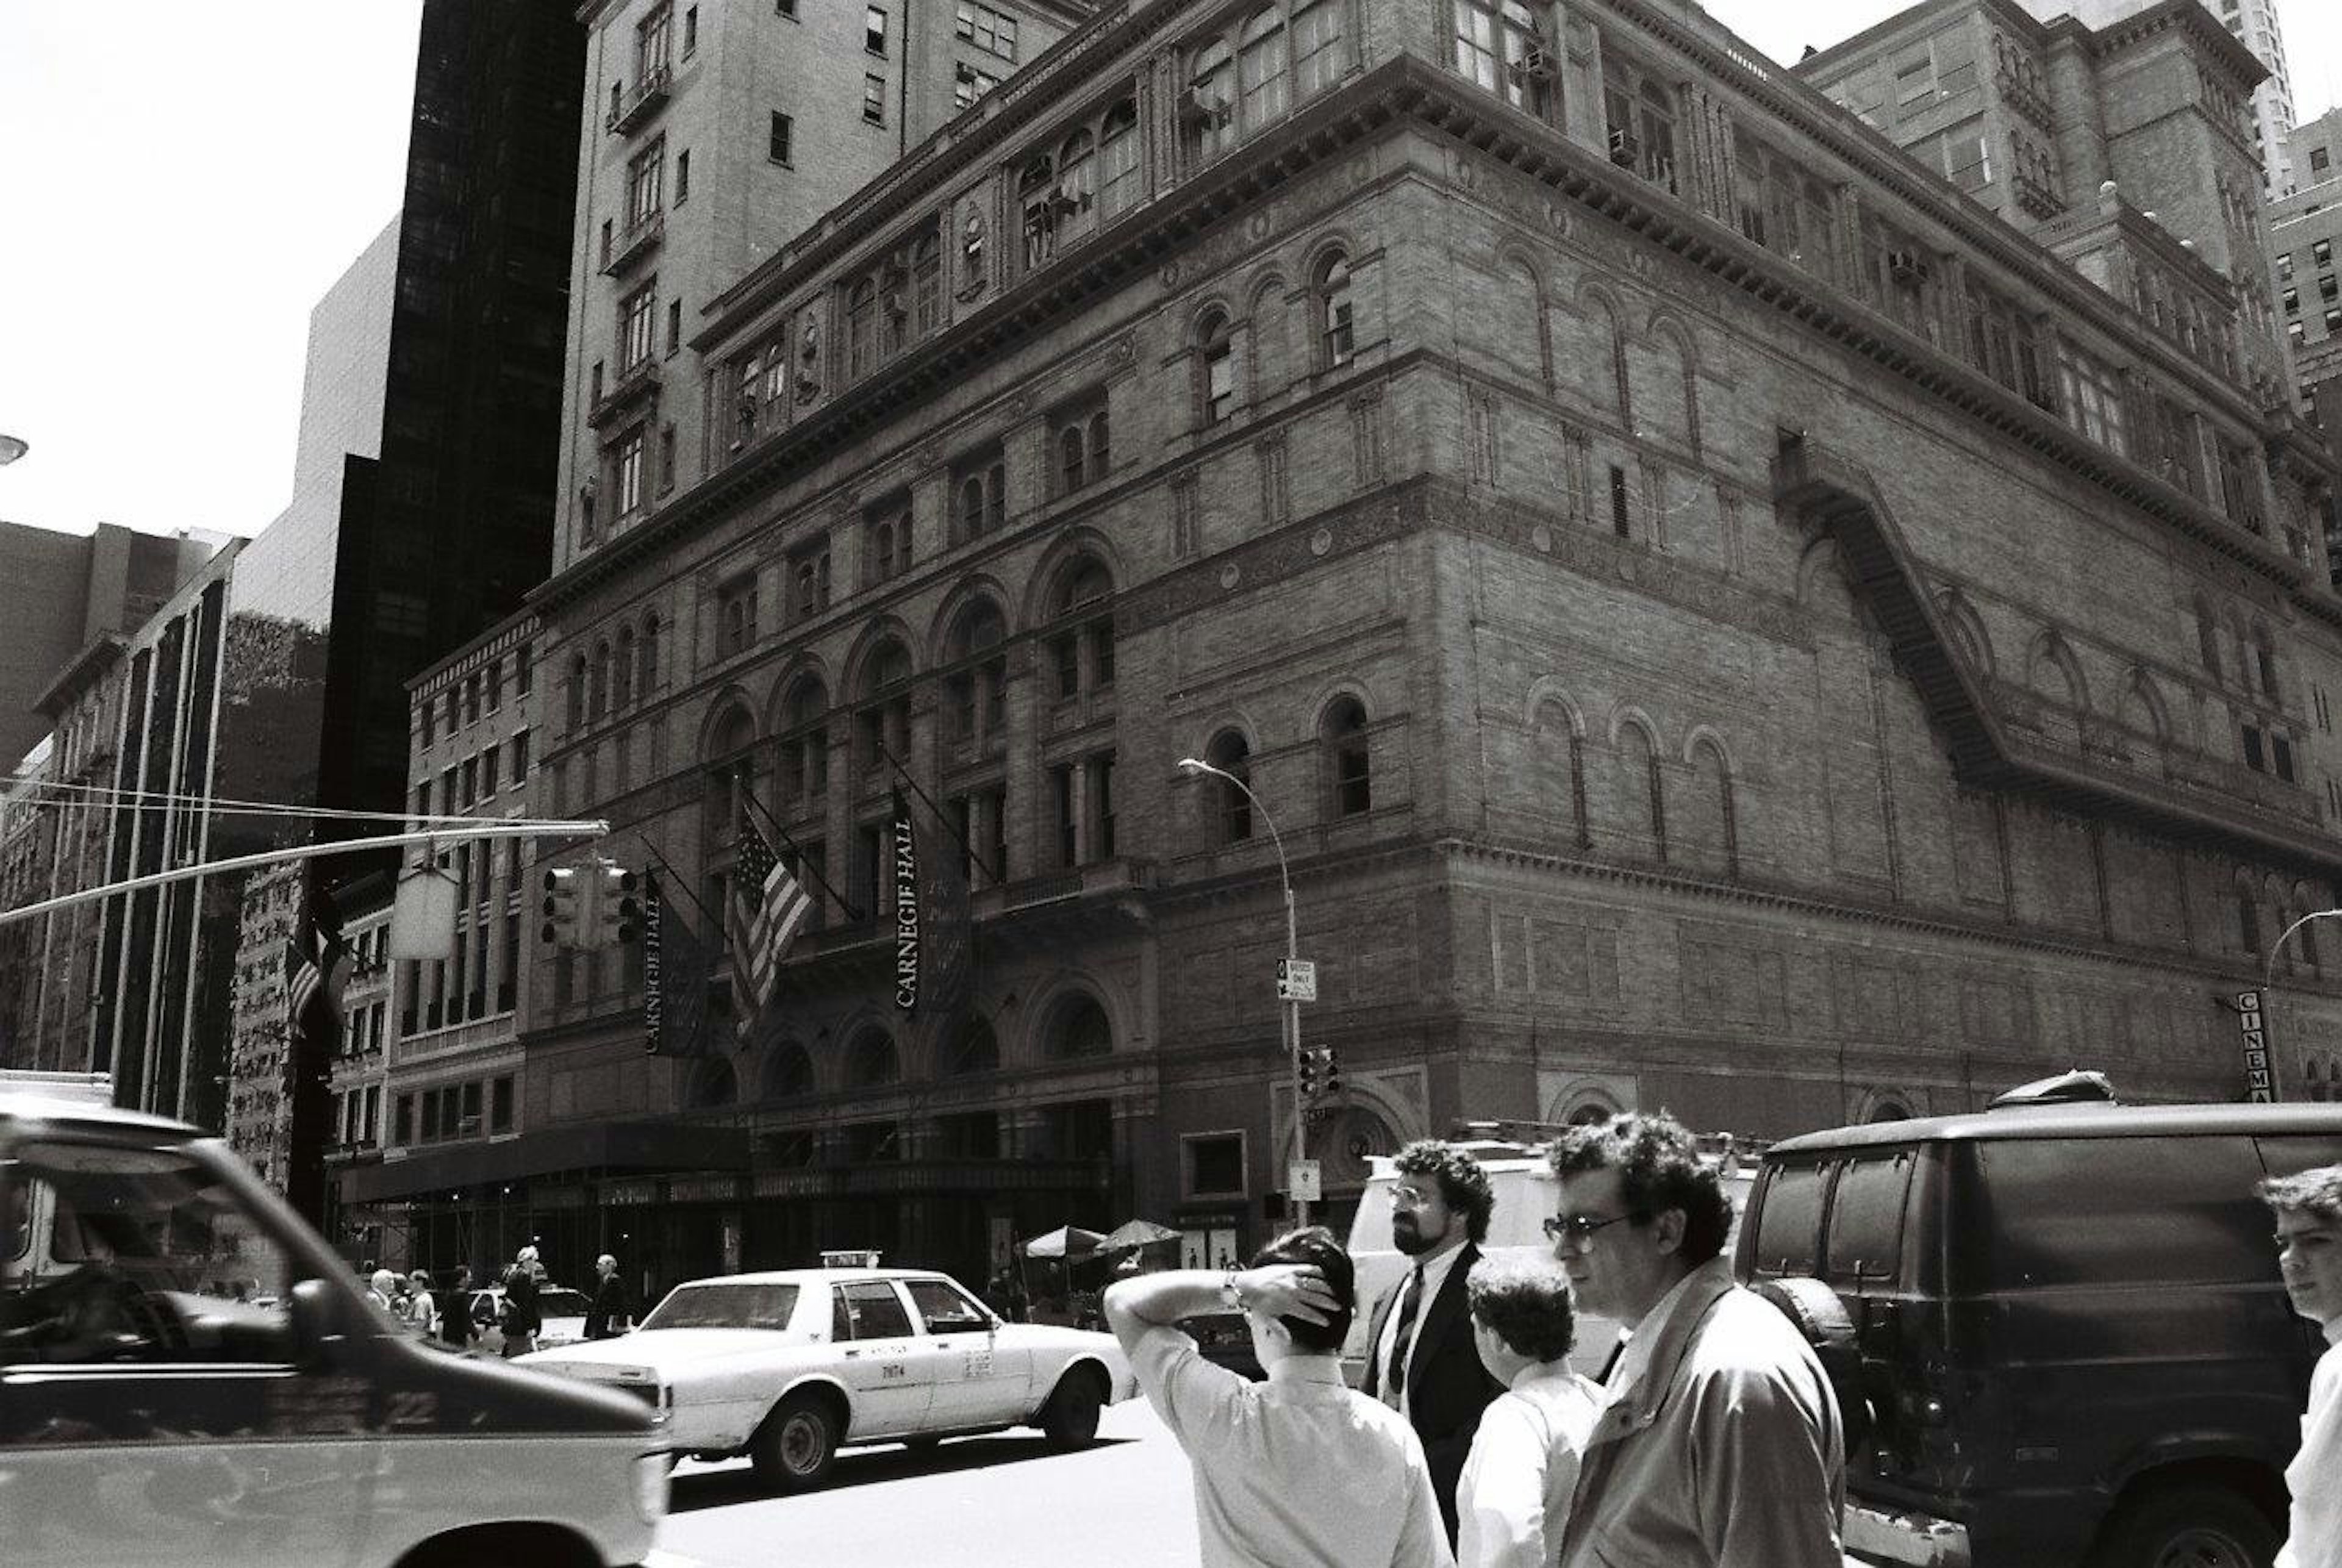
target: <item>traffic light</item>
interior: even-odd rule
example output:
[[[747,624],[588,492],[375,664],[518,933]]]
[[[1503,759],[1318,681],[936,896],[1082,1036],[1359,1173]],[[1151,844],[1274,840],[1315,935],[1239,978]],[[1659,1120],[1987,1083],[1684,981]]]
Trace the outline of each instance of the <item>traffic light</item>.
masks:
[[[1298,1054],[1296,1064],[1297,1089],[1301,1101],[1306,1103],[1316,1099],[1317,1093],[1316,1078],[1317,1054],[1315,1050],[1303,1050]]]
[[[1318,1093],[1323,1095],[1331,1096],[1338,1094],[1342,1086],[1334,1048],[1327,1046],[1319,1048],[1320,1065],[1316,1077]]]
[[[544,874],[543,939],[548,945],[572,947],[582,946],[583,878],[575,868],[549,869]]]
[[[641,905],[635,894],[637,880],[636,873],[614,864],[603,863],[596,867],[597,893],[596,903],[596,946],[633,944],[641,933]]]

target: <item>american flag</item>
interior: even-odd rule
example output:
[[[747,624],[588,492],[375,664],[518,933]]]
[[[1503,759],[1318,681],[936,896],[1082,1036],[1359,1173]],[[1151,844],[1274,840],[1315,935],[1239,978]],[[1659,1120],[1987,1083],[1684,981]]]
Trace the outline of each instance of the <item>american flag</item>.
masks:
[[[347,974],[350,950],[342,930],[342,918],[335,900],[312,874],[305,871],[305,896],[295,931],[287,938],[285,958],[289,1035],[297,1051],[304,1047],[330,1053],[338,1047],[341,1022],[340,987]]]
[[[736,1025],[745,1038],[772,994],[783,958],[811,908],[810,896],[776,856],[770,844],[749,821],[743,820],[726,911],[727,936],[732,954],[731,988]]]

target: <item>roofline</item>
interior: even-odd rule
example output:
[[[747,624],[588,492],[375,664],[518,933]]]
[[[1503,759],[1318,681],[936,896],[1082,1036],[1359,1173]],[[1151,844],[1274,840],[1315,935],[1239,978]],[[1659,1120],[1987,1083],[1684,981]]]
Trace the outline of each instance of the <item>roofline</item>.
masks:
[[[2020,30],[2028,31],[2038,40],[2068,27],[2088,31],[2070,12],[2049,19],[2037,17],[2010,0],[1920,0],[1855,34],[1788,65],[1787,68],[1799,75],[1818,74],[1874,45],[1878,40],[1905,30],[1925,14],[1966,8],[1972,4],[1981,4]]]
[[[34,699],[32,709],[55,722],[85,688],[118,660],[128,645],[127,638],[114,631],[101,632],[67,661],[49,684]]]
[[[2342,1104],[2117,1104],[2014,1106],[1981,1112],[1840,1127],[1775,1142],[1764,1158],[1847,1149],[1941,1142],[1976,1142],[2049,1137],[2120,1137],[2177,1133],[2342,1133]]]

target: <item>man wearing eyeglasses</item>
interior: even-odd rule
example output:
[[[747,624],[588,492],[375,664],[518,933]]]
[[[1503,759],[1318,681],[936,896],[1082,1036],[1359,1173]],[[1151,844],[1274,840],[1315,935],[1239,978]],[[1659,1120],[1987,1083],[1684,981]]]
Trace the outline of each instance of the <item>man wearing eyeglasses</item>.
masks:
[[[1570,1128],[1550,1154],[1560,1189],[1556,1215],[1546,1227],[1583,1310],[1621,1322],[1632,1333],[1606,1381],[1605,1407],[1588,1441],[1559,1559],[1562,1568],[1594,1568],[1604,1563],[1666,1563],[1689,1568],[1840,1568],[1845,1454],[1842,1419],[1821,1364],[1787,1315],[1735,1283],[1722,1250],[1732,1215],[1716,1173],[1701,1163],[1689,1133],[1666,1114],[1621,1116],[1601,1126]]]
[[[1483,1365],[1470,1316],[1466,1282],[1486,1236],[1496,1197],[1488,1177],[1470,1154],[1439,1140],[1419,1140],[1404,1146],[1393,1161],[1398,1181],[1392,1193],[1394,1247],[1411,1261],[1408,1272],[1376,1304],[1371,1323],[1362,1390],[1407,1418],[1421,1441],[1451,1550],[1457,1536],[1457,1488],[1484,1409],[1505,1390]]]

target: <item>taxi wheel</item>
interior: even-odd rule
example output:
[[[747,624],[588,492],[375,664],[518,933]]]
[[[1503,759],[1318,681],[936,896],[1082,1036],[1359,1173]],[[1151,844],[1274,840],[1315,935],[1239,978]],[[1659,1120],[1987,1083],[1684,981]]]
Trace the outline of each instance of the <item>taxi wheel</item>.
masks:
[[[1096,1438],[1104,1398],[1094,1375],[1079,1372],[1060,1383],[1040,1412],[1038,1423],[1050,1447],[1062,1452],[1089,1445]]]
[[[2184,1485],[2138,1497],[2113,1519],[2095,1561],[2095,1568],[2268,1568],[2281,1543],[2280,1532],[2257,1506],[2240,1493],[2216,1487]]]
[[[751,1457],[756,1474],[767,1483],[787,1492],[816,1488],[826,1480],[836,1457],[838,1431],[836,1415],[824,1402],[800,1396],[784,1403],[766,1421],[752,1443]]]

